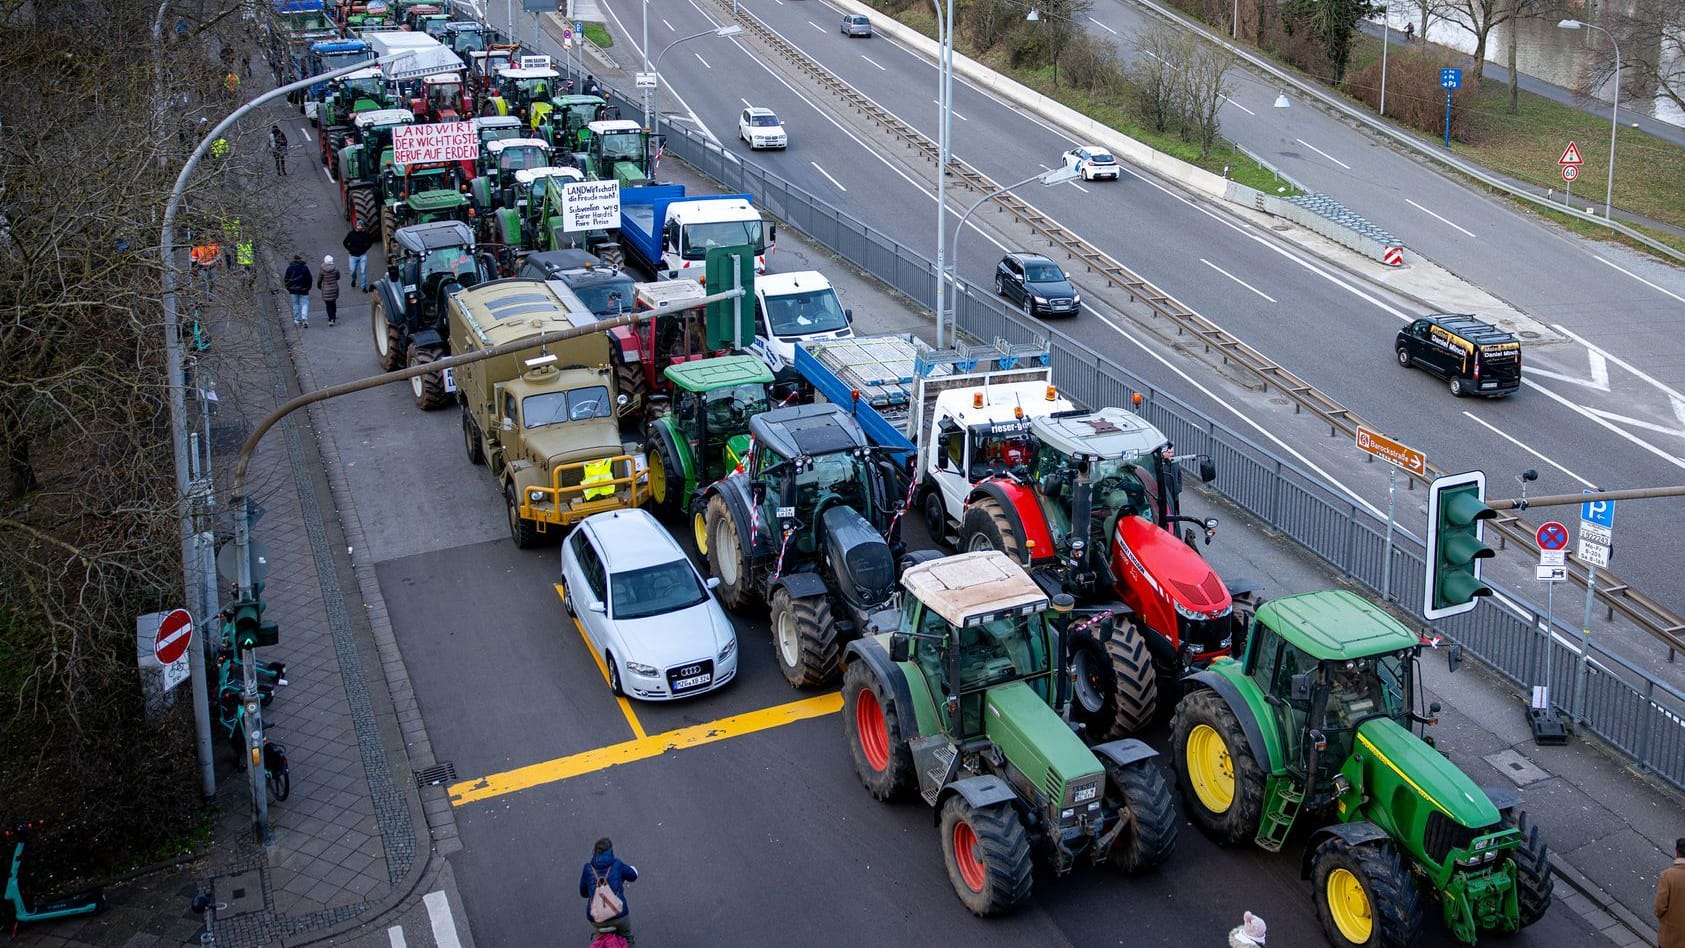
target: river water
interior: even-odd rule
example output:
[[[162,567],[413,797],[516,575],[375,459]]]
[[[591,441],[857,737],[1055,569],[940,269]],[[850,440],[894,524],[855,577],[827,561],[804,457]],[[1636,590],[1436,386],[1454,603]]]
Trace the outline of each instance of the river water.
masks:
[[[1509,31],[1514,27],[1517,35],[1517,63],[1519,72],[1564,87],[1577,89],[1584,71],[1598,56],[1607,55],[1609,37],[1596,29],[1567,30],[1557,27],[1558,20],[1566,16],[1584,19],[1590,14],[1582,12],[1566,13],[1556,12],[1502,24],[1492,30],[1486,53],[1488,63],[1507,66]],[[1685,126],[1685,112],[1654,89],[1638,89],[1626,81],[1620,108],[1638,111],[1674,125]],[[1458,23],[1434,17],[1427,36],[1432,42],[1473,54],[1475,35]],[[1386,18],[1393,29],[1401,30],[1408,22],[1420,27],[1420,5],[1403,2],[1390,5]],[[1598,91],[1598,97],[1607,102],[1614,82],[1608,79]],[[1679,49],[1669,49],[1669,59],[1676,62],[1682,54]],[[1616,0],[1616,6],[1627,6],[1647,0]],[[1631,56],[1636,50],[1623,50],[1623,55]],[[1658,35],[1652,42],[1659,44],[1663,41]]]

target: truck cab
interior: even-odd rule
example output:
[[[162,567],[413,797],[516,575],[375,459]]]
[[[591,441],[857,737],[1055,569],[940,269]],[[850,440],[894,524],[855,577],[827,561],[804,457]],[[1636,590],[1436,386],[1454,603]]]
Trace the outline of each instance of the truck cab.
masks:
[[[757,332],[751,350],[765,361],[782,383],[793,376],[796,344],[852,337],[852,312],[844,308],[835,290],[824,275],[816,271],[759,275],[755,281]]]

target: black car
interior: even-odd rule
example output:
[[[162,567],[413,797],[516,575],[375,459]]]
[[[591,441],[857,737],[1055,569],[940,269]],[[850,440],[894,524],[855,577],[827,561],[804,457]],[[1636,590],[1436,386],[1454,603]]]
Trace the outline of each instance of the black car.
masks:
[[[1510,333],[1468,314],[1440,314],[1417,319],[1399,332],[1395,340],[1395,355],[1401,367],[1418,367],[1447,380],[1452,394],[1459,397],[1467,395],[1498,396],[1511,394],[1520,387],[1522,360],[1519,341]]]
[[[634,310],[634,281],[619,270],[605,264],[594,254],[579,248],[529,253],[518,267],[517,276],[546,280],[558,280],[566,284],[599,319],[613,317]]]
[[[1081,299],[1061,268],[1051,260],[1038,254],[1016,252],[1007,254],[998,264],[995,276],[995,289],[996,293],[1022,306],[1027,314],[1033,317],[1043,317],[1055,315],[1074,315],[1079,311]]]

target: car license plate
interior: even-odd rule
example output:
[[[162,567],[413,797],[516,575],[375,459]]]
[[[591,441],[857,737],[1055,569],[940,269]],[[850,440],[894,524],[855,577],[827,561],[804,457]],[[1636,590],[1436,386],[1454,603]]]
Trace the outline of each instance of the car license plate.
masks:
[[[672,691],[677,692],[687,690],[709,684],[712,678],[711,674],[705,673],[699,675],[678,679],[672,683]]]
[[[1486,382],[1481,384],[1481,389],[1491,389],[1497,387],[1497,382]]]

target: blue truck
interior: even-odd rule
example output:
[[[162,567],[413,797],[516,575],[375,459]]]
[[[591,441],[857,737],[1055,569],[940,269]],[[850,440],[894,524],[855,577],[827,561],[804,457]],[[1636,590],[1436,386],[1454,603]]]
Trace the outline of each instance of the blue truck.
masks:
[[[367,42],[357,38],[343,39],[336,38],[314,42],[302,50],[295,50],[289,62],[290,81],[333,71],[363,61],[369,61],[373,66],[374,55]],[[301,93],[294,93],[295,101],[312,124],[316,124],[318,106],[329,93],[332,83],[324,81],[315,83]]]
[[[703,283],[707,250],[717,247],[754,246],[756,273],[765,272],[767,254],[775,247],[777,226],[765,223],[748,194],[687,195],[683,184],[622,188],[620,238],[627,255],[651,271],[656,279],[693,278]]]

